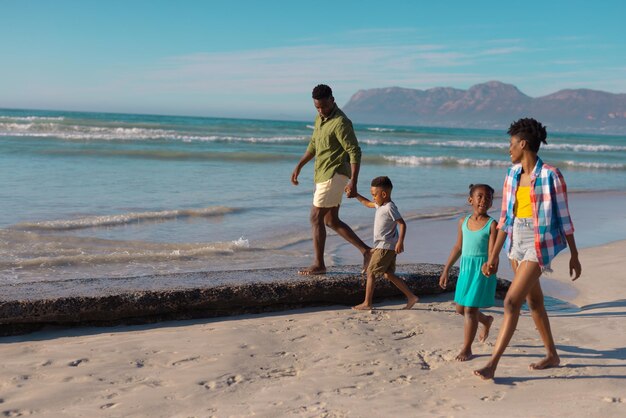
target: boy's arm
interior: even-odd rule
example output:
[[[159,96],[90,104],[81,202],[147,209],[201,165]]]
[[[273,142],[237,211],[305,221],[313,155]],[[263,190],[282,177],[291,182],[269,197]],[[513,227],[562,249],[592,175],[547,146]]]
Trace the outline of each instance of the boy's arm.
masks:
[[[404,240],[406,232],[406,224],[402,217],[396,220],[399,230],[399,236],[398,241],[395,248],[395,252],[398,254],[404,252]]]
[[[357,193],[355,197],[360,202],[365,206],[369,208],[375,208],[375,203],[371,201],[363,196]]]
[[[453,266],[462,254],[462,225],[465,218],[461,218],[458,223],[457,232],[457,239],[450,253],[450,254],[441,274],[439,284],[441,288],[445,289],[447,286],[449,273],[449,269]]]

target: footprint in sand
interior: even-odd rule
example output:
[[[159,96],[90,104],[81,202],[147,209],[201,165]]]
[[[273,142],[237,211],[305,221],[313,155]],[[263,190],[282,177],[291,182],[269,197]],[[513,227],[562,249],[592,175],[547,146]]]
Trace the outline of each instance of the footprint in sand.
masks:
[[[410,384],[413,379],[412,376],[401,375],[396,378],[388,381],[390,382],[388,383],[397,384]]]
[[[184,358],[186,359],[179,360],[172,363],[172,366],[177,366],[184,363],[189,362],[195,361],[199,359],[201,357],[197,356],[196,357]]]
[[[89,359],[85,358],[81,358],[68,363],[68,366],[72,367],[76,367],[83,363],[85,363],[89,361]]]
[[[227,386],[229,387],[242,382],[245,379],[240,375],[234,375],[226,374],[228,375],[223,375],[218,378],[217,381],[202,381],[198,382],[198,385],[202,386],[207,389],[212,390],[221,388]],[[222,381],[223,378],[227,378]]]
[[[501,392],[495,392],[493,395],[489,396],[480,397],[481,401],[489,402],[500,401],[504,398],[504,394]]]
[[[623,403],[623,402],[622,398],[616,397],[605,397],[602,399],[604,402],[613,403]]]
[[[297,370],[293,367],[288,367],[290,368],[282,369],[273,369],[259,376],[262,378],[265,379],[278,379],[284,377],[292,377],[297,375],[298,374]]]
[[[100,409],[109,409],[114,408],[119,404],[113,403],[108,403],[101,406],[100,405]]]
[[[10,410],[6,410],[1,413],[5,417],[18,417],[27,415],[31,415],[33,411],[28,411],[16,409],[12,409]]]

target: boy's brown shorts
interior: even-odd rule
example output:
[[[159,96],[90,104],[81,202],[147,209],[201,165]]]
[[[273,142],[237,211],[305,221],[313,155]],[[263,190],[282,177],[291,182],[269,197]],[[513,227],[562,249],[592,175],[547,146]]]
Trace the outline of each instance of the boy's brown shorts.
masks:
[[[394,250],[380,249],[374,249],[369,264],[367,268],[367,274],[373,274],[376,278],[388,272],[391,273],[395,273],[396,252]]]

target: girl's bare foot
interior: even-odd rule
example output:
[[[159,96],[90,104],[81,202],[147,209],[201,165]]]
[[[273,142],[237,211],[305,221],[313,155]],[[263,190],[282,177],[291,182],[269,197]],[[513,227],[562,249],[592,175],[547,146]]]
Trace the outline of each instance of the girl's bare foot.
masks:
[[[373,308],[372,306],[367,304],[365,302],[358,305],[352,307],[352,309],[357,310],[372,310]]]
[[[459,361],[463,362],[471,359],[472,357],[473,359],[473,354],[471,350],[471,349],[467,350],[461,350],[461,352],[455,357],[456,361]]]
[[[489,334],[490,328],[494,320],[493,316],[487,316],[487,321],[485,324],[481,324],[484,326],[481,330],[479,337],[479,342],[485,342],[487,339]]]
[[[560,362],[560,359],[558,355],[554,354],[555,355],[549,355],[540,361],[536,363],[531,363],[528,367],[532,370],[540,370],[559,366]]]
[[[478,376],[482,379],[485,380],[489,380],[494,378],[495,372],[495,368],[492,366],[488,365],[478,370],[474,370],[474,375]]]
[[[297,271],[299,275],[318,275],[325,274],[326,272],[326,268],[324,267],[317,266],[313,265],[315,266],[311,266],[308,268]]]
[[[408,297],[407,305],[402,309],[406,310],[410,310],[415,304],[419,299],[417,296],[413,295],[413,297],[409,298]]]

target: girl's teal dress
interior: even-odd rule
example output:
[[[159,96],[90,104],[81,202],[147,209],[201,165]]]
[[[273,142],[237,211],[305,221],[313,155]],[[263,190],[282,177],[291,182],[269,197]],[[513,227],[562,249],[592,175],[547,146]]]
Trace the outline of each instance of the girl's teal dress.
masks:
[[[490,230],[490,224],[495,221],[491,218],[480,230],[474,231],[468,229],[467,225],[470,215],[468,215],[465,219],[462,225],[462,253],[460,263],[460,272],[457,282],[454,301],[461,306],[470,307],[489,307],[494,305],[495,300],[496,278],[495,274],[489,277],[482,274],[481,269],[482,265],[488,260],[488,250]]]

